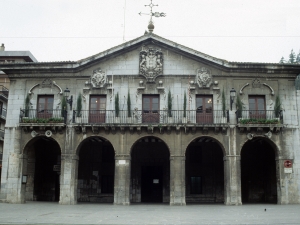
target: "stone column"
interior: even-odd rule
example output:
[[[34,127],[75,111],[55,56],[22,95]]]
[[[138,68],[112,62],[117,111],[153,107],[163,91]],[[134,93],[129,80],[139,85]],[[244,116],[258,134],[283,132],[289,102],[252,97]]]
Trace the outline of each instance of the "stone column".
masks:
[[[117,205],[130,205],[130,182],[131,162],[131,156],[128,154],[119,154],[115,156],[115,168],[114,189],[114,204]]]
[[[283,179],[284,175],[284,168],[283,163],[284,165],[284,160],[282,156],[278,156],[275,160],[276,160],[276,175],[277,183],[276,181],[277,187],[277,204],[287,204],[289,203],[288,198],[288,192],[287,188],[288,184],[287,185],[288,181],[287,179]]]
[[[77,188],[78,178],[77,174],[78,168],[78,156],[74,154],[62,154],[61,157],[61,165],[60,186],[60,197],[59,204],[68,205],[72,205],[77,204]]]
[[[227,205],[240,205],[242,204],[241,199],[241,179],[240,160],[240,156],[238,155],[228,155],[224,157],[224,172],[225,180],[224,178],[225,183],[224,194],[224,204]]]
[[[185,156],[179,155],[171,155],[170,158],[170,205],[186,205],[185,196]]]

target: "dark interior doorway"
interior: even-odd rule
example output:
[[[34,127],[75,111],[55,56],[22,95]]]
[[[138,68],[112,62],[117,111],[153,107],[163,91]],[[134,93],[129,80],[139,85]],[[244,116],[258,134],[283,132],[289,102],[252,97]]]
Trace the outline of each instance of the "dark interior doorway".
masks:
[[[214,139],[207,137],[202,137],[193,141],[188,147],[186,153],[186,203],[224,203],[224,171],[223,152],[220,146]]]
[[[141,198],[142,202],[163,202],[163,193],[162,189],[163,185],[163,178],[162,180],[163,174],[163,167],[161,166],[143,166],[142,168],[141,181]]]
[[[131,202],[170,202],[170,169],[169,152],[167,146],[159,139],[155,137],[145,137],[137,142],[134,146],[132,150],[131,157],[131,194],[132,192]]]
[[[41,138],[34,143],[34,151],[29,155],[35,155],[34,176],[34,183],[33,200],[40,201],[59,201],[60,191],[60,177],[61,159],[61,155],[59,146],[56,142],[49,138]],[[32,168],[29,165],[29,172]],[[32,162],[29,158],[29,163]],[[30,183],[27,184],[30,186]]]
[[[83,143],[80,149],[79,155],[78,176],[78,185],[77,198],[78,202],[105,202],[112,203],[114,194],[114,181],[115,159],[115,155],[113,147],[110,142],[106,140],[99,137],[91,137]]]
[[[277,201],[276,169],[275,152],[271,145],[263,139],[259,138],[255,138],[247,143],[243,146],[241,153],[241,177],[242,199],[242,203],[276,203]]]

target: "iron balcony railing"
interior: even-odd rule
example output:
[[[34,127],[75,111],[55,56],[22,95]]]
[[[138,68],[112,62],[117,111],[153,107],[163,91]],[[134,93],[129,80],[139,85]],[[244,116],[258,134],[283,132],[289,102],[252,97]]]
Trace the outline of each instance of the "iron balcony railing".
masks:
[[[270,124],[283,123],[283,113],[282,111],[268,110],[243,110],[239,111],[240,110],[236,111],[237,122],[239,123],[250,124]]]
[[[9,90],[5,87],[1,85],[0,86],[0,94],[4,95],[7,99],[8,97]]]
[[[0,108],[0,114],[1,118],[6,119],[7,111],[5,108]]]
[[[67,112],[66,110],[56,109],[47,110],[45,109],[40,110],[34,109],[20,109],[20,122],[23,123],[66,123],[67,116]]]
[[[130,111],[124,110],[119,111],[118,116],[114,110],[81,110],[79,113],[74,110],[73,113],[73,123],[84,124],[225,124],[229,122],[229,112],[220,110],[209,110],[205,111],[201,110],[186,110],[184,113],[184,110],[134,110]]]

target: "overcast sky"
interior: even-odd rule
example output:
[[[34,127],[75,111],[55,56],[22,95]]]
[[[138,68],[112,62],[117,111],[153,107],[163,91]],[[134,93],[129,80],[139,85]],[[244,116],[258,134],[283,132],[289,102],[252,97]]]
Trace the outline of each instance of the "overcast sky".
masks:
[[[168,15],[163,18],[154,18],[155,29],[153,33],[215,57],[231,61],[248,62],[278,62],[283,55],[287,59],[292,48],[298,55],[300,48],[300,0],[167,0],[153,0],[153,3],[160,5],[154,8],[153,12],[163,12]],[[149,4],[151,0],[126,0],[124,24],[124,12],[125,0],[0,0],[0,43],[4,43],[7,51],[28,50],[40,61],[59,61],[78,60],[98,53],[112,47],[123,43],[123,33],[125,24],[125,40],[128,41],[144,34],[148,24],[149,16],[138,16],[139,12],[149,13],[149,8],[143,5]]]

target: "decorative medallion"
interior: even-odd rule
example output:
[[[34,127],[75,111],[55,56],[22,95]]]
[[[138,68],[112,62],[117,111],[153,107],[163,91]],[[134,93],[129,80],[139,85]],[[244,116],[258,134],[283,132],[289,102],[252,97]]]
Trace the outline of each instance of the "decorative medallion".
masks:
[[[142,49],[140,53],[140,60],[139,67],[140,75],[144,76],[147,80],[147,82],[153,83],[158,76],[162,75],[163,71],[163,55],[162,51],[158,49],[142,47]]]
[[[93,75],[91,77],[91,84],[93,87],[94,88],[100,88],[104,87],[107,83],[107,77],[105,72],[104,72],[99,68],[93,71]]]
[[[261,88],[261,83],[259,79],[257,78],[253,80],[252,84],[253,88]]]
[[[209,88],[211,86],[212,82],[212,78],[211,73],[207,68],[203,67],[202,68],[197,70],[196,81],[197,85],[198,83],[199,88]]]
[[[41,87],[44,88],[48,87],[51,88],[52,88],[53,83],[51,79],[47,78],[44,80],[43,81],[41,84]]]

